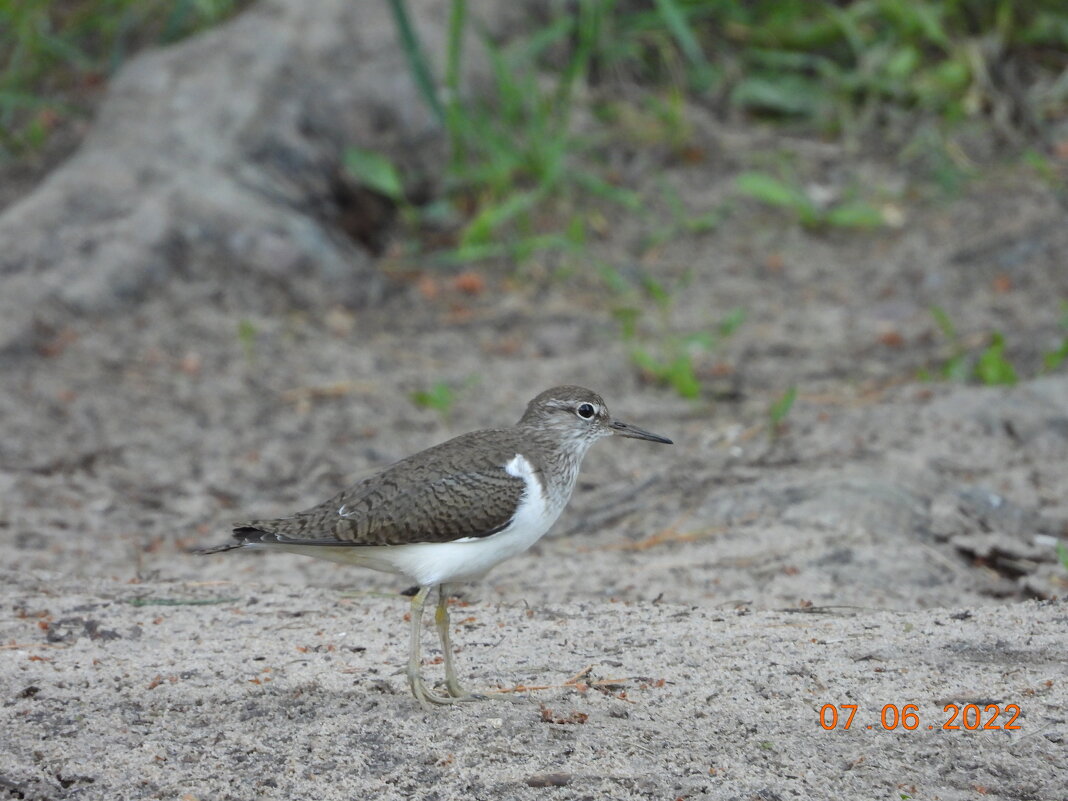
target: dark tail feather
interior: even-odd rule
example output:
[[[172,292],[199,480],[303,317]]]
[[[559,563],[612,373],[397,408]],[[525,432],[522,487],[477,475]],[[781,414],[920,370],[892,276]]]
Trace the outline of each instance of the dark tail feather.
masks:
[[[280,540],[277,535],[260,528],[253,524],[239,524],[233,528],[233,536],[243,544],[259,544],[277,542]]]
[[[274,535],[250,525],[237,525],[233,530],[233,536],[238,541],[201,549],[195,549],[194,553],[201,555],[207,555],[225,552],[243,547],[249,544],[262,543],[266,537],[268,542],[274,540]]]
[[[235,549],[241,548],[246,544],[243,542],[233,542],[206,548],[194,549],[192,552],[198,555],[207,555],[229,551]]]

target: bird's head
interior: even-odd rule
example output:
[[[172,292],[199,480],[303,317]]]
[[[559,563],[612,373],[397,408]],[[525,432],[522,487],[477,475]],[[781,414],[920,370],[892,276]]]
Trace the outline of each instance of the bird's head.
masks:
[[[612,418],[603,399],[591,390],[576,386],[560,386],[544,391],[530,401],[518,425],[557,433],[589,444],[604,437],[613,436],[641,439],[664,444],[672,444],[672,440]]]

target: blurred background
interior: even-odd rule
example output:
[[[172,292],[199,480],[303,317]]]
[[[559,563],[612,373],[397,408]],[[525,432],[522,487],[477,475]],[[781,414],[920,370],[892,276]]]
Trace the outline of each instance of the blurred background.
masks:
[[[317,502],[369,471],[465,430],[511,424],[542,388],[576,382],[602,392],[615,415],[676,439],[673,451],[603,446],[592,454],[573,505],[552,538],[490,579],[506,598],[616,597],[759,606],[854,603],[909,607],[1063,594],[1068,573],[1068,382],[1068,232],[1068,8],[1055,0],[891,0],[763,2],[672,0],[285,2],[40,0],[0,4],[0,545],[7,568],[134,580],[293,580],[396,591],[396,581],[285,557],[195,559],[188,549],[225,539],[229,520],[280,514]]]

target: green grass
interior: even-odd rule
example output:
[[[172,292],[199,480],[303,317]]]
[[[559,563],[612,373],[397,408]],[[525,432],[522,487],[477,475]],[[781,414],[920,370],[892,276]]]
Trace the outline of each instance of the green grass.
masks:
[[[391,0],[400,41],[419,89],[446,131],[449,146],[444,185],[445,197],[463,217],[453,247],[438,255],[440,261],[456,264],[497,257],[520,261],[547,250],[570,251],[583,248],[587,226],[581,212],[573,211],[589,201],[609,203],[634,211],[640,202],[636,193],[615,185],[598,163],[596,140],[577,135],[572,124],[575,92],[589,72],[591,55],[602,36],[603,2],[581,1],[574,15],[562,15],[543,29],[504,47],[483,36],[478,37],[491,66],[492,81],[489,93],[472,98],[459,83],[467,23],[466,2],[453,0],[442,94],[437,90],[432,68],[416,36],[405,1]],[[547,80],[539,65],[549,52],[569,47],[567,56]]]
[[[448,136],[448,155],[443,197],[458,220],[452,245],[429,254],[448,264],[498,258],[515,264],[547,252],[584,255],[592,214],[602,213],[644,228],[641,249],[652,249],[675,237],[703,233],[721,222],[723,210],[680,211],[668,198],[667,218],[649,216],[650,200],[622,183],[605,158],[627,148],[666,148],[673,159],[699,153],[681,110],[692,100],[809,131],[853,140],[874,129],[892,135],[904,156],[926,160],[933,179],[951,191],[969,176],[953,157],[952,128],[962,120],[985,119],[998,130],[1014,123],[1028,133],[1068,112],[1068,83],[1059,78],[1068,66],[1068,8],[1059,0],[851,0],[752,0],[657,0],[641,6],[616,0],[581,0],[558,8],[542,27],[502,44],[482,35],[464,0],[451,2],[445,64],[432,64],[416,34],[407,0],[389,0],[413,79]],[[865,229],[885,225],[881,211],[860,193],[823,204],[813,199],[793,176],[754,171],[738,177],[737,193],[783,209],[805,228]],[[459,79],[472,41],[484,50],[492,67],[492,90],[475,98]],[[1028,74],[1026,90],[1011,83],[1013,74]],[[625,84],[629,91],[620,95],[612,87]],[[1042,167],[1040,156],[1027,162]],[[397,194],[392,180],[387,195]]]
[[[884,224],[883,216],[880,211],[864,200],[854,199],[821,205],[814,201],[801,187],[761,172],[747,172],[736,178],[736,186],[739,192],[770,206],[788,209],[804,227],[815,229],[830,227],[862,229],[878,228]]]
[[[691,236],[699,236],[713,231],[727,218],[729,211],[726,207],[718,207],[710,210],[695,212],[688,209],[677,191],[665,183],[661,181],[661,194],[668,211],[665,219],[658,221],[642,239],[639,249],[643,253],[653,250],[676,238]]]
[[[772,439],[781,435],[785,429],[785,422],[796,400],[797,394],[796,386],[791,385],[783,394],[770,405],[768,410],[769,434]]]
[[[809,120],[831,131],[854,133],[881,123],[902,111],[918,111],[949,121],[993,111],[998,104],[1011,103],[1025,116],[1040,117],[1046,100],[1038,96],[1045,89],[1054,91],[1053,103],[1064,103],[1065,87],[1054,88],[1068,36],[1068,9],[1059,0],[1032,0],[1026,4],[1009,0],[864,0],[845,2],[756,0],[745,4],[693,2],[696,14],[716,23],[720,43],[739,60],[739,77],[729,89],[732,103],[754,112]],[[1037,67],[1035,84],[1014,98],[1008,73],[1025,64]]]
[[[582,89],[623,81],[642,88],[649,98],[672,92],[753,116],[806,126],[812,131],[854,137],[876,128],[912,134],[918,120],[940,124],[985,117],[1001,128],[1013,125],[1031,132],[1066,112],[1068,86],[1060,77],[1068,63],[1068,7],[1060,0],[834,0],[655,0],[641,5],[615,0],[582,0],[558,6],[543,26],[502,45],[484,38],[466,0],[450,2],[445,64],[432,64],[418,38],[407,0],[387,0],[394,14],[398,40],[423,97],[447,132],[454,193],[464,192],[485,215],[461,245],[466,256],[485,250],[485,240],[537,235],[537,208],[556,193],[579,189],[620,199],[619,188],[596,167],[573,172],[591,144],[575,138],[571,120]],[[0,144],[10,155],[40,146],[58,118],[72,113],[79,89],[100,83],[143,44],[174,41],[232,14],[244,0],[8,0],[0,5]],[[461,79],[466,43],[480,38],[493,63],[495,90],[484,102],[473,100]],[[509,202],[505,194],[533,192],[524,202]]]
[[[443,419],[448,419],[456,399],[456,392],[450,384],[440,381],[433,384],[429,388],[415,391],[411,395],[411,400],[418,407],[436,410]]]
[[[671,388],[681,397],[689,399],[696,399],[700,397],[702,386],[695,367],[695,358],[700,351],[709,351],[713,346],[711,336],[705,331],[681,336],[673,336],[658,343],[655,350],[639,346],[633,348],[631,354],[632,361],[642,374],[653,381]]]
[[[382,195],[399,204],[403,204],[406,200],[401,172],[388,158],[372,151],[350,146],[343,153],[343,164],[349,175],[369,189]]]
[[[1065,333],[1062,337],[1061,343],[1055,348],[1044,353],[1043,356],[1043,372],[1051,372],[1061,367],[1068,358],[1068,301],[1061,303],[1061,310],[1060,327]]]
[[[1007,343],[1003,334],[996,330],[977,338],[972,336],[966,339],[959,334],[949,314],[942,307],[933,306],[930,310],[936,325],[949,346],[949,355],[932,368],[922,368],[918,374],[919,379],[928,381],[938,379],[961,382],[973,382],[989,386],[1016,384],[1020,379],[1019,371],[1007,354]],[[1040,373],[1047,373],[1059,369],[1068,359],[1068,332],[1057,347],[1042,353]],[[1061,329],[1068,331],[1068,303],[1062,303]]]
[[[622,338],[630,344],[630,360],[644,379],[668,388],[684,399],[699,400],[705,391],[703,364],[745,321],[744,309],[730,310],[719,323],[705,330],[679,331],[674,324],[672,310],[676,296],[684,292],[689,279],[684,278],[671,287],[647,275],[641,277],[640,288],[635,289],[612,268],[602,266],[602,279],[621,302],[613,308],[613,315],[619,325]],[[657,313],[647,317],[644,310],[653,307]]]
[[[0,3],[0,158],[9,158],[36,150],[45,144],[52,130],[67,116],[86,113],[79,105],[79,97],[101,83],[123,63],[129,55],[146,44],[172,42],[223,19],[245,4],[242,0],[6,0]]]
[[[244,354],[246,362],[251,365],[256,361],[256,344],[258,336],[258,332],[253,322],[246,318],[242,318],[238,321],[236,333],[238,341]]]
[[[974,375],[979,382],[988,386],[999,385],[1012,385],[1018,382],[1016,369],[1010,361],[1005,357],[1005,342],[1002,334],[996,331],[991,334],[990,342],[980,353],[975,364]]]
[[[448,423],[457,401],[462,394],[480,383],[481,378],[476,374],[469,376],[462,381],[457,382],[437,381],[427,387],[412,392],[409,397],[414,405],[420,408],[431,409],[437,412],[444,423]]]

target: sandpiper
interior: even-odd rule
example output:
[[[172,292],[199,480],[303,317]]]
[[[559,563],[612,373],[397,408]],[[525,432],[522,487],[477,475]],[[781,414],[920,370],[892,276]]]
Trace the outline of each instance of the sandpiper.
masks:
[[[671,440],[613,419],[600,395],[579,386],[560,386],[538,394],[514,427],[471,432],[408,457],[310,509],[286,518],[243,522],[234,526],[235,542],[201,551],[215,553],[243,547],[265,547],[347,563],[401,575],[419,586],[411,601],[411,637],[407,677],[412,693],[424,707],[477,698],[462,689],[456,677],[449,631],[448,585],[478,579],[499,563],[528,549],[550,529],[571,497],[584,455],[595,441],[613,435],[671,444]],[[439,588],[435,622],[443,649],[447,697],[427,689],[421,675],[421,623],[426,599],[433,588]]]

